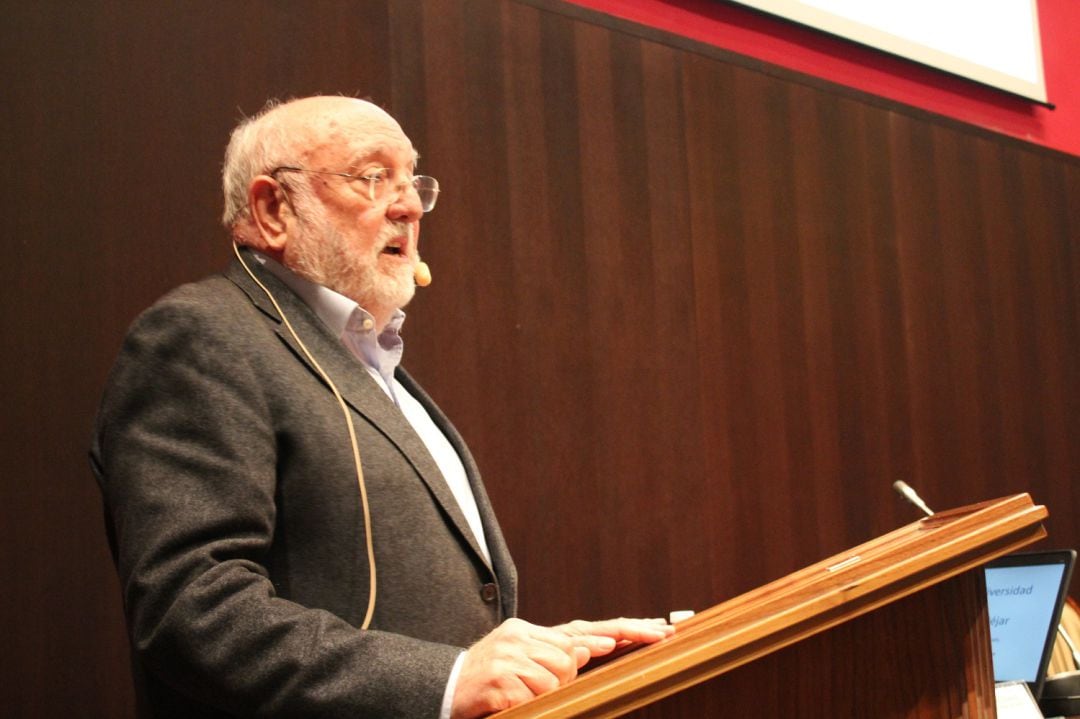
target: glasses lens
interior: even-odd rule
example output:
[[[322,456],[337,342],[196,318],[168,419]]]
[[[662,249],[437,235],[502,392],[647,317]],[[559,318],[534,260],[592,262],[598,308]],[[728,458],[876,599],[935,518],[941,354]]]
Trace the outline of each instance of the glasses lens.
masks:
[[[434,208],[439,194],[439,185],[435,178],[424,175],[418,175],[413,178],[413,185],[416,190],[420,200],[423,212],[429,212]]]

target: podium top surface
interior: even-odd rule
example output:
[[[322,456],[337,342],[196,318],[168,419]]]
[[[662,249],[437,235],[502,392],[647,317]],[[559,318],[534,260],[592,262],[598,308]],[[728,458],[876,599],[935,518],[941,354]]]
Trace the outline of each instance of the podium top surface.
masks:
[[[496,715],[501,719],[521,717],[616,716],[669,695],[974,568],[1046,536],[1041,523],[1048,514],[1044,506],[1035,505],[1026,493],[941,512],[907,525],[703,611],[678,625],[678,632],[669,639],[627,655],[587,673],[566,686]]]

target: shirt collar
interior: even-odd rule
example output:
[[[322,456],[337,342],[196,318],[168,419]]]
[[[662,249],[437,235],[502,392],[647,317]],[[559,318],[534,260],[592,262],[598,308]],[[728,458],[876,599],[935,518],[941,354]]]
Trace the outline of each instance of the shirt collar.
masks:
[[[327,327],[365,364],[378,372],[388,384],[401,360],[404,344],[399,332],[407,315],[400,309],[395,310],[388,323],[377,337],[374,332],[375,321],[372,315],[353,300],[331,289],[304,278],[262,253],[253,250],[254,257],[270,272],[283,282],[307,304]]]

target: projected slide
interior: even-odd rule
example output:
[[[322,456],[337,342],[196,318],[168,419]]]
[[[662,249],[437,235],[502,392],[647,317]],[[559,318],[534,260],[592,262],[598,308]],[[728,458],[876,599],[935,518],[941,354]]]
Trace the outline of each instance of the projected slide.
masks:
[[[734,0],[742,4],[822,30],[832,34],[1041,102],[1047,101],[1043,70],[1036,0],[904,0],[900,2],[867,2],[863,0]]]

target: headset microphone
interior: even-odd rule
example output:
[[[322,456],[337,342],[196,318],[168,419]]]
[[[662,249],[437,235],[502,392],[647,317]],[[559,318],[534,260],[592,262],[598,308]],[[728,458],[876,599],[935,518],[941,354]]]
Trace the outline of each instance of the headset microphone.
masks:
[[[414,276],[415,282],[418,286],[423,287],[430,285],[432,278],[431,272],[427,263],[421,261],[416,264],[414,271]]]

